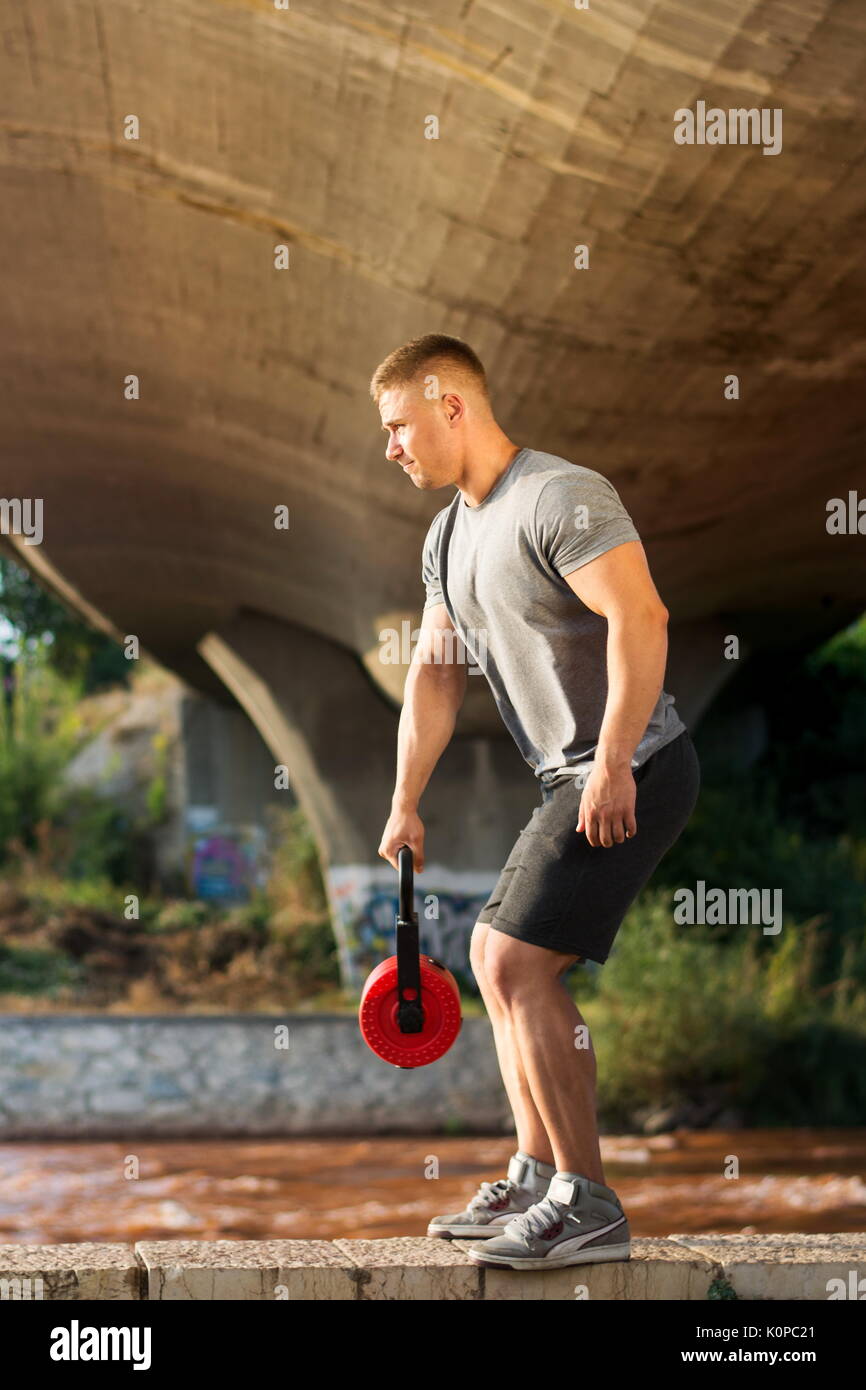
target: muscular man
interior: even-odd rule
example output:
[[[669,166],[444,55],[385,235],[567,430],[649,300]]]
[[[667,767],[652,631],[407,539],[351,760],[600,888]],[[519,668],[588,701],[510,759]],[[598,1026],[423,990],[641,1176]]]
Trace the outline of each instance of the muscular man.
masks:
[[[424,868],[424,835],[418,802],[449,739],[466,689],[468,654],[488,678],[502,718],[540,784],[540,804],[521,833],[472,932],[470,959],[491,1023],[519,1143],[505,1179],[483,1184],[464,1212],[435,1218],[428,1234],[478,1239],[467,1251],[476,1263],[531,1269],[630,1258],[630,1229],[616,1193],[605,1184],[597,1134],[595,1051],[563,977],[577,961],[605,962],[627,909],[690,817],[699,789],[699,764],[690,736],[663,686],[668,614],[653,583],[638,532],[610,482],[594,470],[511,441],[494,420],[483,366],[467,343],[444,335],[428,335],[396,349],[376,370],[370,387],[388,437],[386,454],[419,489],[457,488],[452,500],[434,518],[424,543],[422,572],[427,594],[420,635],[407,676],[398,736],[396,787],[378,853],[395,867],[399,845],[411,846],[417,871]]]

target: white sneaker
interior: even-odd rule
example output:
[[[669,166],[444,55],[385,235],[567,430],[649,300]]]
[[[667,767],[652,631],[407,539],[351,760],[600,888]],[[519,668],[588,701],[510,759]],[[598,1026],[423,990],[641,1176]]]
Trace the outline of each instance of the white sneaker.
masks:
[[[630,1236],[628,1222],[616,1193],[608,1187],[577,1174],[560,1173],[551,1181],[546,1197],[509,1222],[504,1231],[495,1233],[496,1238],[484,1245],[470,1247],[466,1253],[472,1262],[480,1265],[516,1269],[538,1270],[589,1263],[628,1260],[630,1256]]]
[[[427,1235],[448,1238],[469,1238],[486,1239],[502,1232],[504,1226],[516,1216],[526,1211],[544,1196],[556,1171],[554,1166],[543,1163],[520,1150],[509,1161],[507,1178],[490,1183],[482,1182],[477,1193],[462,1212],[434,1217],[428,1225]]]

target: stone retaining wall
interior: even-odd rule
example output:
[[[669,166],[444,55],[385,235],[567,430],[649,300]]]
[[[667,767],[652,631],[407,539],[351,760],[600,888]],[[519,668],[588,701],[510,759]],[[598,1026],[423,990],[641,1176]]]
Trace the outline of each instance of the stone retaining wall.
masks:
[[[403,1071],[377,1058],[363,1042],[354,1015],[278,1015],[138,1016],[0,1015],[0,1139],[46,1139],[193,1136],[368,1135],[372,1133],[512,1133],[513,1125],[498,1070],[491,1028],[486,1018],[467,1018],[452,1049],[432,1067]]]

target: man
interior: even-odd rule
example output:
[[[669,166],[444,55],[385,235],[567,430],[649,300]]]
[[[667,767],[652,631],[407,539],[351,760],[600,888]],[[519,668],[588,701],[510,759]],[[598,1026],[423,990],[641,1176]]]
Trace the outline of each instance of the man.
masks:
[[[504,1180],[482,1184],[465,1211],[432,1220],[428,1234],[480,1240],[467,1251],[477,1264],[533,1269],[630,1258],[629,1226],[616,1193],[604,1183],[595,1109],[595,1058],[589,1035],[562,977],[578,961],[605,962],[623,915],[692,814],[699,787],[699,765],[689,734],[662,686],[667,654],[667,612],[654,586],[640,539],[612,484],[595,471],[511,442],[493,417],[484,368],[468,344],[446,335],[428,335],[396,349],[377,369],[370,384],[388,440],[386,453],[421,490],[456,487],[452,501],[434,517],[424,545],[422,571],[427,593],[419,639],[406,680],[399,730],[395,793],[378,853],[395,867],[398,847],[408,843],[419,871],[424,865],[424,831],[417,804],[451,736],[465,691],[468,652],[489,681],[503,720],[540,783],[541,801],[519,838],[472,933],[470,961],[491,1021],[504,1084],[514,1113],[518,1144]]]

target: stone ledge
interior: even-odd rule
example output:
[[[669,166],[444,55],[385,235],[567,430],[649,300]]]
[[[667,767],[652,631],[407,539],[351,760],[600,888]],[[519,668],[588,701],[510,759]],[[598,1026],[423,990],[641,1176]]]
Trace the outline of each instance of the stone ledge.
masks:
[[[466,1256],[467,1242],[424,1238],[243,1241],[140,1241],[136,1245],[87,1243],[46,1246],[0,1245],[0,1298],[61,1300],[244,1301],[278,1300],[315,1301],[620,1300],[702,1300],[725,1297],[746,1300],[821,1300],[858,1297],[858,1289],[866,1290],[866,1233],[727,1236],[675,1234],[665,1239],[633,1239],[631,1260],[524,1273],[476,1267]]]
[[[128,1301],[145,1297],[142,1267],[132,1245],[121,1243],[102,1244],[89,1242],[39,1246],[0,1244],[0,1299],[18,1299]]]
[[[866,1297],[866,1233],[814,1234],[794,1233],[753,1235],[670,1235],[668,1239],[716,1263],[736,1296],[744,1300],[828,1300],[834,1292],[836,1297]],[[851,1292],[851,1287],[858,1288],[861,1278],[864,1282],[860,1295]]]

